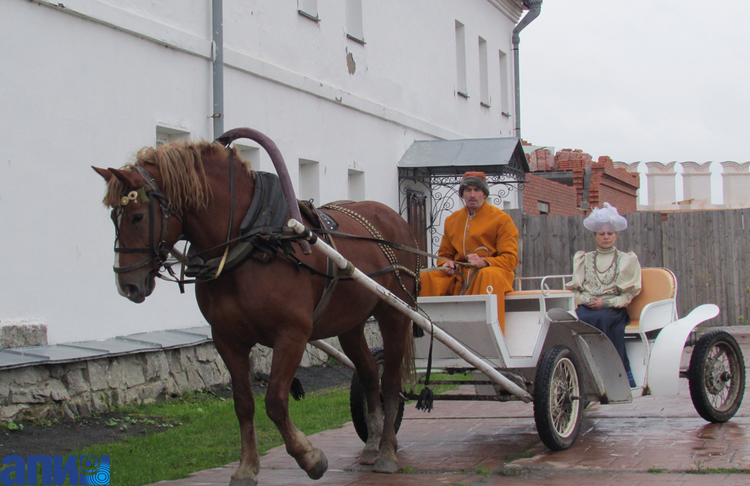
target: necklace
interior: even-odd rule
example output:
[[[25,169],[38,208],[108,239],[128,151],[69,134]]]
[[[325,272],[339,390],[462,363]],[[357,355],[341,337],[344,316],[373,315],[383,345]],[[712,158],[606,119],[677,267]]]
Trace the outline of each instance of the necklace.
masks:
[[[614,249],[614,253],[612,261],[608,267],[602,271],[599,269],[598,260],[599,250],[596,251],[594,257],[594,267],[597,280],[603,285],[609,285],[613,283],[618,273],[619,259],[619,255],[616,249]],[[609,277],[606,275],[610,274]]]

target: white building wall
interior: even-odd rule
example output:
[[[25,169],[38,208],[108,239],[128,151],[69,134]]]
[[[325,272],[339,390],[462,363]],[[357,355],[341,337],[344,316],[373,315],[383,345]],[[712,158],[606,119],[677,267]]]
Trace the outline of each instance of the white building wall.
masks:
[[[154,143],[157,126],[188,132],[192,138],[212,139],[211,0],[66,0],[62,8],[45,1],[5,0],[0,5],[0,49],[4,65],[0,73],[0,241],[0,321],[27,320],[48,324],[50,343],[97,339],[144,331],[203,325],[191,288],[181,296],[176,285],[159,281],[156,292],[139,306],[117,295],[112,269],[114,232],[107,210],[100,204],[105,185],[89,166],[120,167],[140,148]],[[349,170],[363,172],[365,196],[398,208],[397,162],[414,140],[511,136],[513,119],[501,114],[499,51],[510,53],[511,31],[522,12],[516,1],[363,0],[363,45],[346,37],[344,2],[318,1],[319,23],[297,14],[297,2],[224,0],[225,77],[225,129],[248,125],[268,135],[279,145],[298,189],[299,159],[318,161],[321,202],[347,197]],[[468,100],[456,94],[455,20],[466,25]],[[480,106],[478,36],[487,41],[490,108]],[[272,170],[268,156],[260,151],[260,169]],[[512,99],[512,78],[507,92]]]

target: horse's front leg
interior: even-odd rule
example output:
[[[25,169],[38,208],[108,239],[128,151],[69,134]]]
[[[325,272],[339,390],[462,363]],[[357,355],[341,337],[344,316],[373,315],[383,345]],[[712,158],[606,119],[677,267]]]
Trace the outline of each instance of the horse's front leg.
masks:
[[[292,381],[303,356],[307,342],[307,337],[302,337],[295,339],[288,337],[277,340],[274,344],[274,349],[271,373],[265,400],[267,414],[277,427],[285,443],[288,454],[292,456],[311,479],[320,479],[328,468],[328,462],[323,452],[312,445],[305,435],[295,427],[289,416],[288,401]]]
[[[240,465],[231,478],[230,486],[256,486],[260,466],[260,462],[254,426],[255,403],[249,378],[250,366],[249,352],[251,347],[229,344],[214,332],[213,338],[217,349],[225,363],[231,376],[235,410],[239,421],[241,438],[241,450]]]

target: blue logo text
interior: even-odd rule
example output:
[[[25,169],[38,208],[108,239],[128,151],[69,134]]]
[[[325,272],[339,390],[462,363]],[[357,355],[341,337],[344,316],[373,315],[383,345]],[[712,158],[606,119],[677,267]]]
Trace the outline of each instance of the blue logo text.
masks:
[[[26,461],[20,455],[10,455],[3,458],[2,464],[8,466],[0,471],[0,483],[4,486],[25,485],[63,485],[67,479],[69,485],[110,485],[110,459],[109,455],[95,456],[91,455],[69,456],[65,460],[63,456],[29,455]]]

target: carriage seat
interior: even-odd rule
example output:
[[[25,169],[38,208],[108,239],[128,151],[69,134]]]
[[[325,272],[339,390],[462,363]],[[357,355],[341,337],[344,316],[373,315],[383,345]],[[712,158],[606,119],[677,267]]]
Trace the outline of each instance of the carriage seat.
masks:
[[[677,283],[675,275],[669,270],[664,268],[642,268],[642,290],[631,302],[626,308],[631,320],[630,324],[626,328],[626,334],[641,334],[645,340],[647,332],[662,328],[677,318],[676,307],[676,301]]]

